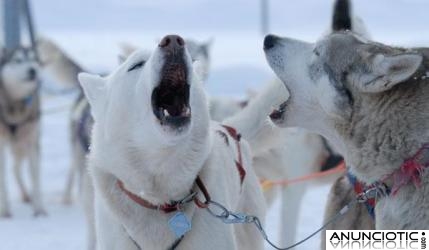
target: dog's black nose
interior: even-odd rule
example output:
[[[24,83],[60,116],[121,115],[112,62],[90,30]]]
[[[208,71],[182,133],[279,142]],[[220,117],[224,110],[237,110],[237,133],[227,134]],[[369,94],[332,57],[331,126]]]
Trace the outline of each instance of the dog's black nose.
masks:
[[[180,48],[184,48],[185,42],[183,38],[177,35],[166,35],[161,41],[158,46],[161,48],[168,50],[172,50]]]
[[[31,79],[35,79],[37,75],[37,71],[33,68],[30,68],[28,71],[28,78]]]
[[[264,40],[264,50],[267,50],[273,48],[276,44],[279,39],[280,41],[280,37],[270,34],[271,35],[267,35]]]

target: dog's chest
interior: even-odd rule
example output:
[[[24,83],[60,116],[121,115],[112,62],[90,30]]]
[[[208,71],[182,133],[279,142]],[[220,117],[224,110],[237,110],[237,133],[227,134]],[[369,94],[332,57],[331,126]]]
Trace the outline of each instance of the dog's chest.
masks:
[[[376,211],[376,229],[385,230],[390,230],[394,229],[399,230],[425,230],[429,228],[429,214],[426,212],[429,211],[429,201],[426,197],[429,195],[429,181],[427,177],[423,184],[419,189],[411,185],[406,186],[395,195],[384,198],[377,202]]]
[[[20,141],[20,138],[24,138],[30,136],[34,131],[37,123],[40,117],[40,108],[39,97],[36,92],[29,100],[23,101],[9,102],[3,98],[0,101],[0,135],[4,138],[13,142]]]

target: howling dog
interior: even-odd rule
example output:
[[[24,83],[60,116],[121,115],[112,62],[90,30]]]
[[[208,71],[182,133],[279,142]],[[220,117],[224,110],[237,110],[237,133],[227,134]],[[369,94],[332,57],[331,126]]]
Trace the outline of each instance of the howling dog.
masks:
[[[15,176],[21,195],[23,201],[32,203],[35,216],[46,214],[42,201],[40,186],[40,148],[39,144],[40,132],[40,106],[38,81],[38,65],[32,50],[24,48],[20,48],[10,52],[4,50],[1,56],[0,69],[0,217],[10,217],[11,215],[8,198],[5,171],[5,150],[10,146],[14,162],[14,170]],[[26,189],[21,170],[24,160],[28,160],[32,185],[32,190],[30,194]]]
[[[342,158],[332,146],[324,138],[317,134],[309,132],[303,129],[292,128],[284,129],[276,127],[267,119],[274,107],[278,106],[288,98],[288,94],[282,83],[278,80],[266,86],[255,98],[251,99],[242,112],[227,119],[225,123],[235,127],[239,130],[251,146],[253,157],[253,165],[258,176],[263,180],[281,181],[294,179],[331,169],[341,163]],[[309,187],[333,183],[339,174],[336,174],[310,181],[295,183],[293,185],[275,186],[264,190],[264,194],[269,206],[276,197],[280,197],[281,204],[280,208],[280,245],[292,245],[296,240],[297,225],[301,207],[301,201]],[[337,0],[334,5],[331,26],[325,31],[325,35],[340,30],[351,30],[366,37],[370,36],[364,24],[361,19],[353,15],[351,3],[347,0]],[[274,117],[278,114],[274,111],[271,115]],[[263,181],[263,185],[271,183]],[[359,205],[364,209],[366,207]]]
[[[98,249],[263,249],[263,242],[256,228],[251,225],[229,226],[217,220],[201,207],[209,196],[232,210],[246,212],[264,218],[265,206],[258,180],[251,166],[251,156],[247,143],[238,136],[233,128],[210,122],[207,102],[203,86],[193,71],[192,61],[181,37],[170,35],[163,38],[148,60],[143,60],[140,51],[135,52],[116,70],[106,78],[84,74],[78,76],[89,103],[94,120],[89,165],[95,188],[95,204],[97,243]],[[179,216],[189,233],[173,230]]]
[[[350,32],[337,32],[323,38],[316,43],[309,43],[293,39],[269,35],[264,39],[264,49],[268,63],[290,91],[290,98],[282,105],[273,121],[281,127],[300,126],[323,135],[336,145],[344,157],[351,173],[364,183],[375,187],[378,195],[375,207],[375,228],[397,230],[401,229],[420,230],[429,228],[429,204],[427,200],[429,180],[429,157],[428,140],[429,102],[427,97],[429,93],[428,66],[429,50],[422,48],[408,49],[393,47],[370,41]]]
[[[75,180],[78,177],[79,198],[84,207],[87,223],[87,249],[91,250],[95,249],[95,233],[93,199],[93,186],[86,167],[86,156],[89,152],[90,140],[90,135],[94,121],[90,113],[90,106],[81,89],[80,92],[72,108],[70,124],[70,134],[72,162],[70,168],[63,197],[63,204],[70,204],[72,201],[72,193]],[[41,59],[45,71],[56,80],[67,86],[74,86],[78,85],[77,75],[86,70],[74,60],[64,51],[52,41],[45,39],[40,39],[38,43],[38,47]],[[206,79],[209,66],[209,48],[211,45],[211,41],[201,42],[197,42],[191,39],[186,39],[186,44],[193,61],[198,61],[198,75],[202,77],[202,81]],[[124,62],[137,48],[129,44],[121,44],[121,52],[119,56],[119,63]],[[147,61],[151,55],[149,51],[140,51],[142,60]]]

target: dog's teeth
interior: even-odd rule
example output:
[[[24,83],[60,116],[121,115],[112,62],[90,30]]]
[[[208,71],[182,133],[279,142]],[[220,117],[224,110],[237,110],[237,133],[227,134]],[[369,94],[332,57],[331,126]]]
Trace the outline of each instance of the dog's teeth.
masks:
[[[167,116],[165,117],[169,116],[170,116],[170,115],[167,109],[164,109],[163,112],[164,116]]]
[[[185,114],[186,116],[190,115],[190,109],[188,106],[185,110]]]

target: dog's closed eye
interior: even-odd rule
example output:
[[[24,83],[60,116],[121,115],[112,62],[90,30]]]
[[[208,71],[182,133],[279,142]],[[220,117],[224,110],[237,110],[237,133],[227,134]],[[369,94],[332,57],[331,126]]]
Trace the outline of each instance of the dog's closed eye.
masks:
[[[128,72],[141,68],[145,63],[145,61],[140,61],[136,63],[130,67],[127,71]]]

